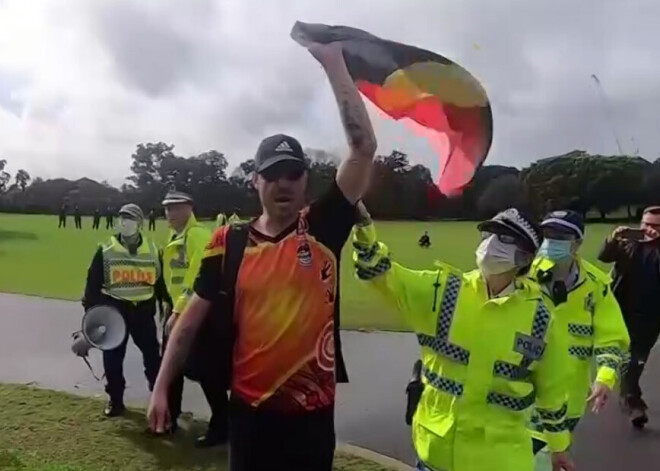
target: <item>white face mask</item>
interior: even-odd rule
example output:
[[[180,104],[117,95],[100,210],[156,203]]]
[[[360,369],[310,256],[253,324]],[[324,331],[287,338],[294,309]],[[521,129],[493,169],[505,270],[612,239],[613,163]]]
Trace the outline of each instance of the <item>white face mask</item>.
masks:
[[[506,244],[500,241],[496,235],[491,235],[482,241],[476,251],[476,263],[481,272],[484,276],[500,274],[507,272],[516,268],[516,256],[517,246],[510,244]]]
[[[121,218],[119,222],[120,230],[120,234],[125,237],[132,237],[136,235],[139,229],[139,225],[137,221],[125,218]]]

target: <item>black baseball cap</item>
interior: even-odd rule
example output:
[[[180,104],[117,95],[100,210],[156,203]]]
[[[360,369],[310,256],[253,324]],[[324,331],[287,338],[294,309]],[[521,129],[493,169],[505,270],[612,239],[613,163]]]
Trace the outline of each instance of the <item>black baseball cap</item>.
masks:
[[[548,214],[541,223],[541,227],[545,228],[546,227],[562,232],[573,234],[579,239],[583,239],[585,231],[584,221],[580,213],[569,210],[562,210],[560,211],[555,211]]]
[[[266,138],[262,141],[258,148],[255,156],[256,172],[260,173],[276,164],[286,162],[290,165],[300,168],[307,168],[307,162],[301,145],[296,139],[290,136],[282,134],[277,134]]]

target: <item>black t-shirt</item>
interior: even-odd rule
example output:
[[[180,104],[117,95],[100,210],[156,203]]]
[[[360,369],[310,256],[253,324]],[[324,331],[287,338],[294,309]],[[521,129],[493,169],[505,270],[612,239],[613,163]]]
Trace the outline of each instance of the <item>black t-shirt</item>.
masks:
[[[234,320],[238,331],[234,353],[232,390],[247,403],[266,406],[282,411],[314,410],[332,404],[334,400],[335,370],[339,383],[346,380],[338,331],[339,323],[339,261],[341,252],[355,221],[355,209],[334,182],[326,194],[303,211],[297,221],[276,237],[270,237],[250,227],[247,247],[240,267],[236,286]],[[218,228],[206,250],[195,285],[195,292],[207,301],[218,301],[222,277],[222,269],[228,226]]]

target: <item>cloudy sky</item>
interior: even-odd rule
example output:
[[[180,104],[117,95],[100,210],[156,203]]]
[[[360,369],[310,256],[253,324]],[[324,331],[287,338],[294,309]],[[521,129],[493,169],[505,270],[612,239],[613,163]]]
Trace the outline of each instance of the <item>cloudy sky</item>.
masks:
[[[430,49],[457,61],[481,80],[492,101],[495,135],[488,162],[521,166],[537,158],[579,149],[606,154],[616,154],[615,129],[624,150],[653,160],[660,157],[660,33],[660,3],[656,0],[247,0],[0,0],[0,158],[8,159],[11,172],[25,167],[33,176],[90,177],[120,185],[128,173],[130,155],[138,142],[162,141],[175,144],[177,153],[187,156],[214,148],[227,154],[231,167],[252,155],[262,137],[280,131],[298,136],[305,146],[341,152],[346,146],[331,91],[320,67],[309,54],[288,37],[294,20],[355,26],[382,37]],[[402,124],[389,122],[373,113],[381,153],[396,147],[411,154],[413,160],[433,167],[434,157],[424,139],[410,134]],[[590,75],[599,76],[606,96],[603,100]],[[612,121],[608,119],[605,104],[611,109]]]

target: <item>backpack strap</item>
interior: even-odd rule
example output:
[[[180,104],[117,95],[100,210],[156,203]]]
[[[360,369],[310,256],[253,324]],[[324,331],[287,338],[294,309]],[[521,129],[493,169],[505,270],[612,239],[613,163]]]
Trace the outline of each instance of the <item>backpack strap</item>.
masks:
[[[234,313],[234,297],[236,280],[248,238],[248,223],[238,223],[228,227],[225,242],[225,252],[222,263],[221,285],[218,290],[219,297],[212,308],[213,315],[207,316],[205,323],[197,334],[191,353],[186,363],[185,377],[193,381],[203,381],[207,375],[211,375],[220,387],[226,390],[230,388],[231,383],[235,334]]]
[[[216,344],[215,348],[219,349],[218,353],[213,355],[216,359],[214,368],[219,374],[219,383],[226,389],[230,389],[233,366],[233,354],[236,335],[236,326],[234,319],[235,289],[239,270],[247,243],[249,232],[249,222],[240,222],[231,224],[228,228],[226,238],[225,253],[223,259],[219,304],[216,309],[221,315],[212,322],[216,333],[212,342]]]

